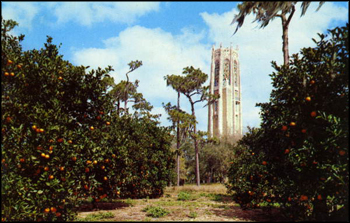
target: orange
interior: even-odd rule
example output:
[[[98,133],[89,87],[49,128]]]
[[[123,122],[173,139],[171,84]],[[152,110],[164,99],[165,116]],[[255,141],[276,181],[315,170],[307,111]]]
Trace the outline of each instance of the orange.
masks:
[[[286,131],[288,127],[286,126],[282,126],[282,131]]]
[[[306,97],[305,100],[307,101],[311,101],[311,97]]]
[[[40,133],[43,133],[44,131],[44,129],[40,129]]]
[[[107,120],[106,125],[110,125],[110,121],[109,123]]]
[[[55,207],[52,207],[50,208],[51,212],[55,213],[57,210]]]
[[[314,161],[313,160],[313,164],[315,165],[319,162]]]
[[[93,162],[89,160],[88,161],[87,159],[86,164],[91,164]]]
[[[45,158],[46,154],[45,153],[41,153],[41,157]]]
[[[301,195],[300,199],[301,201],[305,201],[309,199],[308,198],[306,195]]]
[[[64,171],[64,167],[60,167],[60,169],[59,167],[60,171]]]
[[[109,159],[105,159],[105,162],[108,163],[109,163]]]
[[[61,215],[60,211],[59,213],[58,211],[56,214],[56,217],[60,217]]]
[[[72,157],[72,161],[76,161],[78,159],[76,157]]]
[[[50,146],[49,149],[51,152],[53,150],[53,146]]]
[[[99,116],[96,117],[98,121],[99,120],[102,118]]]
[[[68,143],[71,144],[73,143],[72,140],[68,140]]]
[[[58,79],[60,80],[64,80],[63,79],[60,75]]]
[[[94,127],[92,126],[91,125],[90,130],[94,130]]]
[[[17,66],[20,70],[22,67],[19,63]]]
[[[306,129],[302,129],[301,131],[302,133],[306,133]]]
[[[265,161],[263,161],[262,164],[265,165],[268,163]]]
[[[50,208],[45,208],[44,212],[47,213],[51,212],[50,211]]]
[[[46,154],[45,157],[47,159],[51,158],[50,157],[50,155]]]
[[[106,181],[109,179],[105,176],[103,179]]]
[[[37,128],[35,131],[38,133],[40,133],[40,129]]]
[[[37,128],[36,124],[35,126],[34,124],[32,127],[33,130],[36,130]]]
[[[94,166],[95,165],[98,163],[95,159],[93,162]]]
[[[285,150],[285,154],[288,154],[290,151],[291,150],[287,149]]]
[[[89,172],[89,168],[85,168],[85,172],[88,173]]]
[[[112,154],[112,158],[115,158],[117,156],[114,154]]]
[[[26,159],[22,158],[20,160],[21,163],[25,162],[25,160]]]
[[[289,196],[288,199],[289,202],[292,200]]]
[[[310,113],[311,117],[316,117],[317,113],[314,111],[313,111]]]
[[[310,84],[315,84],[315,82],[316,81],[312,80],[311,79]]]
[[[54,179],[54,177],[55,176],[51,175],[49,177],[50,180]]]
[[[13,61],[9,60],[7,61],[7,65],[9,65],[13,63]]]
[[[339,152],[339,156],[340,154],[341,156],[345,155],[346,152],[344,150],[340,150]]]
[[[290,126],[296,126],[296,123],[294,122],[290,122]]]
[[[9,73],[7,72],[4,73],[5,76],[9,76]]]
[[[89,189],[88,185],[84,185],[84,187],[87,191]]]
[[[15,76],[14,72],[12,72],[11,71],[10,76]]]
[[[48,171],[49,169],[49,167],[45,167],[44,170],[44,171]]]
[[[101,166],[102,171],[104,168],[105,170],[105,166]]]
[[[322,196],[319,194],[317,197],[318,200],[322,200]]]
[[[58,140],[57,138],[57,142],[61,143],[62,141],[63,143],[63,138],[59,138]]]

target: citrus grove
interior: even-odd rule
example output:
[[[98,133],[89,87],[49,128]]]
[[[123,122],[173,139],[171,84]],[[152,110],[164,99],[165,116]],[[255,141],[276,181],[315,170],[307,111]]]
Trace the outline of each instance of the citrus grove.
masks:
[[[115,108],[115,103],[121,103],[110,90],[115,84],[109,74],[113,69],[109,67],[104,69],[100,68],[87,72],[88,67],[72,65],[59,54],[59,48],[52,43],[52,38],[48,37],[43,49],[23,51],[20,43],[25,36],[14,37],[8,33],[18,24],[11,20],[6,21],[1,19],[1,89],[2,93],[1,114],[2,133],[1,154],[2,158],[1,167],[1,211],[2,221],[68,221],[74,219],[80,202],[85,198],[91,197],[95,203],[105,198],[135,198],[160,196],[172,176],[174,165],[174,155],[170,148],[171,140],[170,129],[160,126],[155,116],[149,113],[151,107],[134,88],[132,93],[139,100],[134,100],[133,113]],[[125,87],[120,94],[129,94]],[[134,66],[135,62],[130,62],[130,67]]]
[[[278,205],[289,219],[298,221],[305,220],[327,221],[332,220],[348,220],[349,200],[349,131],[348,127],[349,105],[349,63],[348,26],[340,27],[328,31],[327,35],[319,34],[320,41],[314,40],[316,47],[302,49],[300,54],[294,54],[288,66],[279,66],[273,61],[273,67],[276,71],[271,74],[273,87],[269,102],[258,104],[261,108],[262,123],[260,128],[252,128],[242,139],[235,148],[235,157],[230,168],[229,175],[228,189],[233,192],[234,200],[244,208],[256,208],[262,204],[270,206]]]

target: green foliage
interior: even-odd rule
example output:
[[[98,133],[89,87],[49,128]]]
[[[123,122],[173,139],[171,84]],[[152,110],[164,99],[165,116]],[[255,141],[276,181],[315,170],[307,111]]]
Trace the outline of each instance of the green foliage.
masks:
[[[163,207],[155,206],[147,206],[147,207],[142,210],[146,212],[147,212],[147,216],[154,217],[154,218],[158,218],[163,217],[169,214],[170,212],[168,210],[161,208]]]
[[[189,217],[192,218],[197,218],[198,217],[198,213],[196,212],[191,211],[189,214]]]
[[[2,157],[1,178],[1,192],[2,196],[1,209],[3,220],[14,221],[69,221],[75,218],[76,210],[83,198],[92,197],[94,203],[107,198],[126,198],[157,197],[161,195],[169,180],[174,165],[173,154],[170,149],[171,138],[169,128],[160,127],[155,117],[140,107],[134,113],[121,115],[114,105],[115,98],[106,90],[115,84],[109,74],[113,69],[109,67],[86,72],[86,67],[72,65],[59,54],[59,48],[52,43],[52,38],[48,37],[43,49],[37,50],[22,51],[19,40],[24,39],[11,36],[7,33],[17,24],[15,22],[2,20],[2,30],[1,37],[2,49],[1,53],[2,97],[1,110],[2,134],[1,153]],[[132,70],[140,66],[141,62],[136,61],[129,64]],[[139,101],[135,101],[133,105],[137,105]]]
[[[244,136],[235,150],[235,156],[230,171],[228,190],[235,191],[234,198],[243,207],[257,207],[260,202],[278,203],[288,217],[295,220],[343,220],[348,219],[349,187],[349,146],[348,141],[349,89],[348,85],[349,77],[348,26],[329,30],[329,37],[320,34],[320,40],[315,42],[317,46],[313,48],[305,48],[301,50],[301,56],[297,54],[293,56],[289,66],[278,66],[273,62],[273,67],[278,71],[271,74],[274,88],[269,103],[260,104],[262,121],[261,129],[250,129],[249,133]]]
[[[96,212],[98,213],[89,214],[84,218],[83,219],[79,219],[79,221],[83,221],[88,222],[101,220],[106,219],[114,218],[114,214],[111,212]]]
[[[178,195],[177,201],[178,200],[184,201],[191,200],[191,193],[184,191],[180,191]]]

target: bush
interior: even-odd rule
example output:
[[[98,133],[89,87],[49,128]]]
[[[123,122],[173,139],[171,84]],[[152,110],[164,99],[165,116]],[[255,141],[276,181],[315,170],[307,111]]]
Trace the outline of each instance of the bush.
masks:
[[[126,113],[122,115],[115,108],[115,96],[108,91],[111,68],[93,70],[86,72],[87,67],[73,65],[59,55],[57,46],[52,43],[52,38],[48,37],[43,49],[23,52],[20,43],[23,38],[10,36],[8,32],[15,26],[15,22],[1,20],[1,41],[2,45],[1,60],[2,79],[1,83],[2,93],[1,113],[2,131],[1,152],[2,156],[1,179],[1,191],[2,197],[1,208],[3,221],[69,221],[75,219],[77,209],[83,198],[92,197],[94,203],[107,198],[121,198],[156,197],[161,195],[170,178],[170,173],[174,165],[173,154],[170,150],[171,137],[167,128],[159,127],[159,122],[139,102],[133,114]],[[138,93],[139,101],[148,105]]]
[[[147,216],[153,217],[156,218],[163,217],[169,214],[170,212],[158,206],[147,206],[147,207],[142,210],[146,212],[147,212]]]
[[[177,200],[187,201],[191,199],[191,194],[187,192],[183,191],[180,191],[178,195],[178,199]]]
[[[278,66],[274,63],[272,64],[276,71],[271,75],[273,82],[274,89],[271,94],[270,102],[261,104],[261,111],[262,123],[260,129],[251,129],[249,133],[243,137],[235,151],[236,159],[234,159],[230,169],[228,189],[235,191],[234,198],[243,207],[257,207],[261,201],[269,204],[278,203],[284,211],[286,216],[294,220],[348,220],[349,157],[349,148],[348,140],[349,90],[348,86],[349,78],[348,26],[329,30],[330,38],[320,34],[320,41],[315,41],[317,45],[315,48],[305,48],[301,50],[301,56],[297,54],[292,57],[289,66]]]

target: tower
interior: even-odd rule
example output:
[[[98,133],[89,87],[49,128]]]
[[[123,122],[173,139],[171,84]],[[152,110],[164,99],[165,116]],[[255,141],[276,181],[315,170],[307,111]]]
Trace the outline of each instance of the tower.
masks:
[[[236,139],[242,137],[242,115],[241,96],[240,73],[238,47],[234,50],[231,45],[230,48],[222,48],[221,43],[219,48],[215,50],[214,45],[212,48],[212,53],[210,79],[210,93],[212,94],[221,95],[219,99],[208,107],[208,131],[211,137],[215,136],[219,138]]]

